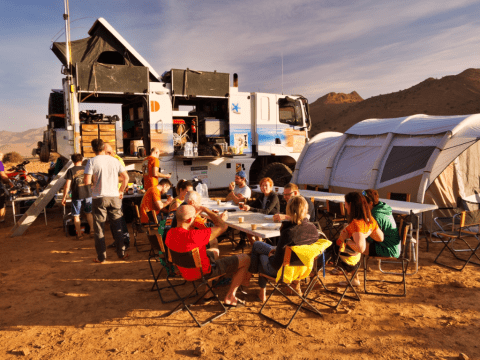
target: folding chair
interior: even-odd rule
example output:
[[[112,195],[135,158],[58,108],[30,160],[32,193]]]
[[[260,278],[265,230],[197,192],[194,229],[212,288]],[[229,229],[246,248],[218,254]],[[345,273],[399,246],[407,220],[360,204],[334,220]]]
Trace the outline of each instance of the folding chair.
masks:
[[[225,275],[223,275],[207,278],[203,274],[199,248],[196,248],[187,252],[176,252],[170,249],[168,250],[169,254],[169,259],[175,266],[190,269],[197,269],[200,273],[199,277],[194,280],[184,280],[192,283],[194,289],[185,297],[181,297],[175,287],[171,287],[177,296],[177,300],[182,301],[175,308],[165,315],[166,317],[170,316],[179,311],[186,309],[200,328],[227,313],[227,309],[219,299],[217,294],[215,293],[210,283],[217,279]],[[202,300],[209,291],[214,295],[215,299],[222,307],[223,311],[217,314],[213,315],[205,321],[201,323],[197,320],[190,307],[197,304],[201,300]],[[206,288],[205,292],[201,295],[191,304],[187,306],[186,299],[194,296],[194,294],[198,294],[198,290],[201,286],[205,286]],[[198,286],[194,283],[197,281],[201,282]],[[166,277],[170,284],[169,278],[171,277]]]
[[[151,249],[148,260],[150,268],[154,281],[151,291],[157,291],[162,303],[170,303],[178,300],[176,297],[172,299],[166,300],[162,294],[162,290],[171,289],[175,287],[183,286],[188,282],[183,279],[180,283],[173,284],[169,281],[167,286],[159,287],[158,280],[163,272],[163,270],[166,270],[167,276],[175,277],[175,267],[168,259],[167,252],[162,237],[154,227],[152,227],[152,231],[146,234],[151,246]],[[161,265],[160,271],[156,274],[152,263],[153,261]],[[149,212],[149,219],[151,216]]]
[[[478,237],[480,234],[479,228],[480,224],[480,210],[476,210],[472,211],[464,211],[459,214],[453,215],[451,231],[438,232],[437,234],[441,239],[444,245],[442,249],[435,259],[434,262],[438,264],[457,271],[462,271],[468,263],[480,265],[480,263],[472,261],[470,260],[475,256],[480,262],[480,259],[476,252],[480,247],[480,241]],[[459,268],[440,262],[439,259],[442,254],[447,248],[456,260],[463,262],[465,264]],[[471,253],[467,258],[460,258],[457,253],[463,250]],[[477,241],[477,245],[473,248],[465,238],[473,238]],[[454,249],[455,242],[466,245],[466,248],[460,249]]]
[[[133,218],[132,225],[134,240],[134,245],[138,253],[139,252],[144,252],[149,251],[148,249],[144,250],[139,250],[140,245],[141,246],[145,244],[140,244],[137,242],[138,234],[143,232],[143,233],[147,231],[147,227],[142,224],[140,220],[140,213],[138,205],[137,205],[133,202],[132,201],[131,205],[133,208]]]
[[[315,275],[308,285],[303,295],[298,294],[291,286],[291,283],[285,281],[285,271],[286,267],[293,267],[306,266],[298,257],[296,254],[292,256],[293,251],[291,247],[286,247],[282,268],[278,271],[281,271],[281,275],[278,282],[276,278],[260,273],[258,275],[266,278],[268,283],[274,288],[261,308],[259,314],[281,326],[286,329],[288,328],[295,318],[300,309],[302,308],[320,316],[323,316],[319,310],[309,302],[313,299],[309,299],[308,296],[316,284],[318,277],[316,273],[317,271],[317,266],[316,262],[318,257],[320,254],[314,254],[315,258],[312,271],[314,271]],[[263,311],[275,292],[279,292],[288,302],[297,308],[290,319],[287,323],[283,323],[265,314]],[[293,301],[285,294],[284,294],[280,288],[282,285],[287,286],[291,291],[294,294],[302,300],[299,304]],[[307,247],[312,245],[302,245],[296,247],[300,247],[304,246]],[[300,279],[292,279],[292,281],[298,280]],[[308,304],[308,307],[303,306]]]
[[[331,239],[336,238],[343,228],[343,227],[347,222],[345,209],[343,201],[342,203],[331,202],[327,200],[325,210],[320,210],[319,215],[319,219],[317,216],[317,221],[324,219],[325,223],[325,227],[323,229],[325,232],[328,231]]]
[[[334,303],[328,303],[324,301],[320,301],[318,297],[312,300],[315,302],[334,309],[335,310],[339,307],[344,298],[356,301],[361,301],[361,299],[351,282],[355,277],[358,271],[360,266],[358,266],[350,278],[346,272],[341,266],[337,266],[340,260],[340,251],[335,255],[335,259],[332,263],[332,256],[326,258],[323,262],[323,267],[322,269],[325,275],[327,265],[333,269],[337,269],[341,271],[344,277],[347,284],[343,292],[337,292],[339,291],[329,289],[318,275],[318,270],[316,274],[317,280],[320,284],[325,292],[334,296],[339,296],[338,302]],[[349,288],[355,295],[347,295]],[[335,285],[335,288],[339,287]]]
[[[407,242],[407,238],[412,236],[411,233],[411,223],[403,221],[403,218],[400,223],[399,230],[398,228],[401,241],[401,253],[399,258],[386,257],[378,256],[371,256],[365,255],[363,256],[364,278],[364,290],[366,294],[375,295],[379,295],[397,297],[402,297],[406,296],[406,276],[408,265],[410,260],[406,255]],[[402,265],[402,273],[394,273],[390,272],[389,274],[399,275],[403,277],[401,281],[396,281],[376,279],[367,279],[368,262],[370,259],[379,260],[383,261],[386,260],[390,263],[398,264]],[[403,284],[403,293],[399,294],[385,293],[372,292],[367,290],[367,282],[378,282],[396,284]]]

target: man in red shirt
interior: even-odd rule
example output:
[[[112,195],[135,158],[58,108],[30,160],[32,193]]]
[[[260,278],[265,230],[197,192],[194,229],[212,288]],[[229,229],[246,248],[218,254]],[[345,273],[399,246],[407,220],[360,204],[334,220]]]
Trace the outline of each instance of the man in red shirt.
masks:
[[[228,226],[222,218],[203,206],[202,211],[206,213],[215,226],[210,228],[195,230],[189,230],[196,216],[196,211],[194,207],[190,205],[183,205],[177,209],[176,215],[177,221],[177,226],[169,231],[166,238],[166,245],[172,250],[178,252],[188,252],[198,247],[200,251],[200,255],[202,264],[202,270],[206,278],[212,277],[225,274],[233,274],[233,276],[230,287],[224,299],[225,306],[231,307],[244,306],[245,302],[235,297],[238,287],[244,282],[250,263],[250,256],[246,254],[235,255],[215,260],[207,255],[206,246],[211,241],[227,230]],[[179,269],[185,279],[190,280],[199,279],[200,273],[195,269],[187,269],[179,267]]]
[[[151,155],[145,158],[142,164],[142,168],[144,183],[144,189],[147,190],[151,187],[154,187],[158,185],[158,178],[164,178],[169,179],[171,176],[171,174],[163,174],[159,172],[160,167],[160,163],[158,158],[160,154],[160,150],[155,147],[151,149]]]
[[[166,193],[171,188],[171,184],[170,180],[166,179],[162,179],[158,185],[147,190],[142,200],[140,207],[140,213],[141,217],[140,219],[141,223],[149,223],[147,212],[155,210],[158,217],[160,212],[163,208],[168,206],[173,200],[173,198],[169,197],[166,203],[163,203],[161,199],[161,195]]]

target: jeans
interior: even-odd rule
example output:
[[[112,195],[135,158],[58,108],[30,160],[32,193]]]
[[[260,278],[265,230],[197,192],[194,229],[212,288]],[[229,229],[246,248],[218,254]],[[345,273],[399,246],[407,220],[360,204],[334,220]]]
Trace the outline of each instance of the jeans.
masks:
[[[105,229],[105,222],[107,218],[111,224],[112,234],[114,238],[118,257],[122,258],[125,253],[124,236],[122,232],[122,221],[123,215],[121,210],[122,202],[119,197],[101,197],[97,198],[94,198],[92,202],[95,238],[95,244],[98,260],[103,262],[106,258],[106,249],[104,227]]]
[[[270,264],[268,255],[272,249],[277,248],[266,243],[260,241],[256,241],[253,245],[252,249],[250,266],[248,271],[251,273],[262,273],[269,276],[276,277],[278,271]],[[259,276],[259,285],[262,289],[266,288],[267,280],[263,277]]]

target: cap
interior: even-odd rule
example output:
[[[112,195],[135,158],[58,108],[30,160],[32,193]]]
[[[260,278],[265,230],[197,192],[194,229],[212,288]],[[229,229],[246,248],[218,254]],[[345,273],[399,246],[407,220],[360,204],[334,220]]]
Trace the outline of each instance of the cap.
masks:
[[[245,171],[242,170],[238,172],[237,171],[236,176],[238,176],[242,178],[246,179],[246,175]]]

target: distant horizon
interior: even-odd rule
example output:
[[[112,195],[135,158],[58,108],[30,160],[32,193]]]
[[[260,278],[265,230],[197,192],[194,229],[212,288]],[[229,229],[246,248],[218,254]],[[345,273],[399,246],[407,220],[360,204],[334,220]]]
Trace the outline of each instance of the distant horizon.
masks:
[[[84,38],[96,19],[103,16],[159,74],[172,68],[188,68],[239,74],[239,87],[242,91],[280,93],[304,95],[312,102],[331,92],[350,94],[354,90],[364,99],[409,88],[430,77],[437,78],[458,74],[466,69],[480,67],[475,49],[480,43],[479,21],[476,14],[480,13],[480,2],[472,0],[447,1],[443,0],[413,0],[402,2],[391,0],[330,1],[294,0],[276,2],[247,0],[242,2],[228,1],[221,3],[211,0],[199,2],[181,1],[119,1],[70,0],[71,32],[73,40]],[[0,25],[2,50],[0,76],[0,130],[20,132],[47,123],[45,118],[50,90],[61,87],[61,64],[49,48],[53,40],[64,41],[63,0],[3,0]],[[105,113],[116,110],[105,106]]]

